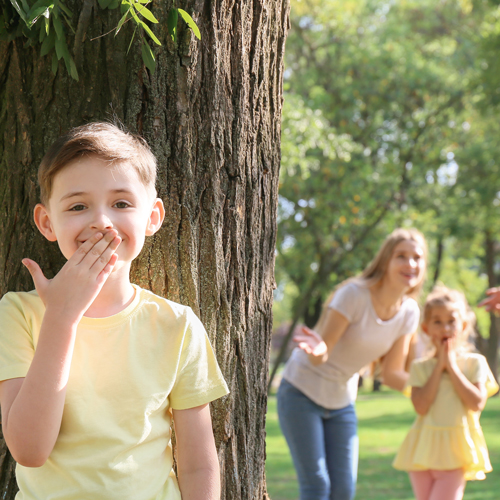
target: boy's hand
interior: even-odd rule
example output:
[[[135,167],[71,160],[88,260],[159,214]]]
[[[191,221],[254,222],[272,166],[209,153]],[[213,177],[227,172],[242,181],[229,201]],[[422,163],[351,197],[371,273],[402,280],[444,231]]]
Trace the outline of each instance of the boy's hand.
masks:
[[[84,313],[88,309],[99,293],[103,285],[109,276],[118,258],[115,252],[122,240],[113,229],[104,234],[98,232],[81,245],[52,280],[47,279],[37,263],[29,259],[23,259],[23,263],[27,268],[33,279],[36,289],[46,308],[54,310],[64,318],[72,322],[79,322]]]

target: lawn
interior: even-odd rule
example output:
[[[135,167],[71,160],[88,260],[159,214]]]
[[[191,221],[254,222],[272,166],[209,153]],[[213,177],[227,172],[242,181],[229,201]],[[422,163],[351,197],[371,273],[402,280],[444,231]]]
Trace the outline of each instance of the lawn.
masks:
[[[385,390],[379,394],[361,393],[356,404],[359,421],[360,453],[359,474],[356,500],[413,500],[411,488],[406,474],[393,469],[391,464],[397,449],[414,419],[414,415],[410,401],[398,393]],[[287,447],[279,428],[276,409],[276,399],[274,395],[269,398],[267,420],[267,450],[266,469],[268,490],[271,500],[298,500],[298,491],[296,478]],[[500,435],[499,431],[500,409],[500,397],[489,399],[481,418],[481,422],[486,438],[494,471],[487,475],[487,480],[468,482],[464,500],[498,500],[500,488]]]

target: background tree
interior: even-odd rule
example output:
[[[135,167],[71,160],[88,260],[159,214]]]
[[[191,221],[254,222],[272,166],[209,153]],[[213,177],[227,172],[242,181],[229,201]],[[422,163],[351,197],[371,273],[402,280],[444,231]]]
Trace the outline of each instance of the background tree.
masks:
[[[212,404],[213,423],[222,474],[222,499],[261,499],[266,497],[264,462],[267,366],[272,322],[271,318],[278,181],[283,55],[288,22],[288,0],[255,0],[251,2],[189,1],[182,7],[192,15],[201,31],[201,43],[194,39],[192,32],[179,24],[175,43],[166,29],[171,2],[153,2],[149,7],[159,22],[149,27],[162,46],[148,42],[157,64],[154,74],[146,68],[141,57],[144,42],[136,37],[128,50],[133,30],[133,23],[125,23],[117,37],[103,35],[119,25],[119,10],[103,10],[93,1],[65,1],[75,33],[63,24],[68,48],[80,80],[72,78],[60,60],[56,76],[52,71],[53,55],[40,56],[40,44],[21,35],[14,21],[17,15],[9,1],[1,4],[3,26],[0,59],[0,296],[10,290],[28,290],[34,288],[28,273],[21,267],[21,258],[28,256],[38,262],[48,276],[56,274],[63,262],[56,245],[45,242],[32,223],[32,209],[38,198],[35,173],[46,148],[65,130],[88,121],[119,118],[129,130],[145,136],[159,162],[158,190],[167,210],[163,229],[148,242],[133,267],[131,280],[159,294],[192,307],[206,327],[232,394]],[[2,441],[0,448],[0,498],[12,500],[15,488],[11,459]]]
[[[276,318],[314,325],[323,300],[336,284],[359,272],[373,256],[385,235],[398,226],[415,226],[425,233],[431,246],[428,287],[440,280],[463,289],[473,306],[483,296],[486,285],[486,263],[490,262],[492,282],[498,279],[498,244],[493,241],[487,259],[485,241],[477,232],[491,227],[490,237],[495,240],[499,215],[495,136],[498,128],[492,124],[484,105],[488,93],[485,81],[489,78],[486,47],[493,47],[493,28],[499,18],[498,2],[407,0],[403,2],[292,0],[291,31],[287,45],[282,146],[283,158],[280,185],[276,271],[278,289],[276,306]],[[478,311],[480,332],[487,338],[491,322],[482,311]],[[497,343],[492,329],[489,360],[495,370]]]

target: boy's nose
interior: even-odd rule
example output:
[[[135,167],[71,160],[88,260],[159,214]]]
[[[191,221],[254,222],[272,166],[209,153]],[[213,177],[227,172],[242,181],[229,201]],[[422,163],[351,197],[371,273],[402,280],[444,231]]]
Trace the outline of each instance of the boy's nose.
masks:
[[[96,214],[91,224],[91,228],[98,230],[108,230],[112,228],[113,228],[113,224],[107,215],[103,213],[99,213],[101,214]]]

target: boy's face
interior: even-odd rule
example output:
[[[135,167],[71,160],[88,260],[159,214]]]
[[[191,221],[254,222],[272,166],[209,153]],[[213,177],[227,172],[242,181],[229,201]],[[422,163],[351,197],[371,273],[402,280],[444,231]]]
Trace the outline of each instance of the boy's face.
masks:
[[[117,250],[118,260],[115,269],[131,262],[141,251],[146,235],[152,235],[160,228],[164,217],[164,209],[161,200],[155,199],[143,184],[134,168],[126,164],[111,166],[106,161],[94,156],[80,158],[71,163],[55,175],[51,194],[47,208],[39,203],[35,209],[35,222],[42,233],[51,241],[57,241],[64,256],[69,259],[80,245],[97,232],[105,233],[111,229],[115,229],[122,240]]]

